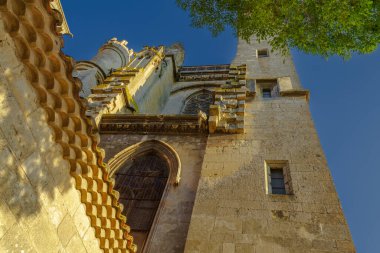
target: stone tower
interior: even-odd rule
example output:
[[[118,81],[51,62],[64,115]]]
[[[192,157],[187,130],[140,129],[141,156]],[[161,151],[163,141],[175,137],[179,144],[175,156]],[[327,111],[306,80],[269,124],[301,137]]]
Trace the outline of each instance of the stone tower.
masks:
[[[168,47],[147,47],[136,54],[129,64],[114,71],[99,85],[93,88],[89,100],[90,110],[87,115],[97,118],[96,124],[101,135],[101,145],[105,150],[111,176],[116,180],[116,189],[120,191],[120,199],[136,242],[142,252],[354,252],[354,247],[309,110],[309,92],[302,88],[290,56],[286,57],[272,51],[270,45],[264,41],[260,43],[253,39],[251,43],[239,40],[236,58],[228,65],[182,66],[184,51],[179,45]],[[121,104],[115,97],[123,93],[127,94]],[[139,191],[145,187],[149,188],[150,195],[145,195]],[[143,181],[152,180],[155,174],[161,175],[154,180],[144,185]],[[141,174],[137,170],[148,170]]]
[[[237,54],[232,64],[237,65],[246,64],[247,89],[253,96],[246,99],[244,118],[244,134],[234,135],[208,135],[199,183],[186,244],[186,252],[329,252],[355,252],[351,238],[325,158],[310,113],[308,101],[309,93],[302,88],[295,70],[291,57],[284,57],[275,52],[271,52],[271,47],[264,41],[260,43],[254,40],[249,44],[239,40]]]
[[[0,82],[0,156],[2,161],[0,173],[0,251],[63,252],[214,252],[227,253],[250,252],[260,253],[295,252],[356,252],[309,111],[309,92],[302,89],[290,56],[285,58],[272,51],[267,43],[239,41],[237,54],[232,64],[195,66],[183,66],[184,50],[181,45],[146,47],[136,53],[127,47],[127,42],[114,38],[105,43],[93,59],[75,64],[60,52],[62,45],[61,33],[70,33],[58,0],[51,6],[43,0],[23,1],[0,2],[1,69]]]

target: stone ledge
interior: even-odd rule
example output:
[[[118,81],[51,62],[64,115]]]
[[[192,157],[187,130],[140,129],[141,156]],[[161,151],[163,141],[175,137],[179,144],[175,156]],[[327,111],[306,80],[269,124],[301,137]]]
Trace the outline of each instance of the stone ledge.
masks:
[[[310,93],[309,90],[297,90],[291,89],[293,90],[280,91],[280,95],[284,97],[305,97],[307,101],[309,101],[309,97]]]
[[[208,132],[207,116],[203,113],[199,113],[198,115],[150,115],[142,114],[138,115],[116,114],[107,114],[103,115],[99,128],[101,133],[127,133],[160,134],[207,134]]]

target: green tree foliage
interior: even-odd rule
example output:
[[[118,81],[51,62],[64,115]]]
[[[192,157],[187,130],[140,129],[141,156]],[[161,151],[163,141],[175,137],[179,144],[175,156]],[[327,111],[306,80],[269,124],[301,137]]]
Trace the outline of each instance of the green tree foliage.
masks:
[[[177,0],[178,5],[189,12],[191,17],[193,26],[198,27],[207,27],[213,35],[217,35],[229,26],[233,28],[237,36],[248,41],[253,36],[260,40],[268,40],[274,49],[286,54],[290,48],[297,48],[305,53],[317,54],[327,57],[334,55],[338,55],[348,59],[353,52],[366,53],[374,51],[380,42],[380,21],[379,17],[380,7],[380,0]]]

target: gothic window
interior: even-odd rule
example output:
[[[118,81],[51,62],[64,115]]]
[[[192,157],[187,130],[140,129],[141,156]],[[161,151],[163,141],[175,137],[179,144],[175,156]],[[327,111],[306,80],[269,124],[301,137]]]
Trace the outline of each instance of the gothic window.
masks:
[[[131,229],[131,233],[134,238],[135,245],[138,245],[138,252],[143,252],[150,231],[168,180],[169,174],[169,170],[168,163],[153,151],[152,152],[136,158],[132,160],[131,164],[123,165],[115,174],[115,188],[120,194],[119,202],[124,205],[123,213],[127,218],[127,222]]]
[[[209,108],[210,106],[213,102],[213,96],[212,92],[206,90],[202,90],[202,91],[195,93],[188,98],[185,102],[185,104],[183,108],[182,113],[185,114],[197,115],[200,110],[207,114],[208,116],[209,112]]]

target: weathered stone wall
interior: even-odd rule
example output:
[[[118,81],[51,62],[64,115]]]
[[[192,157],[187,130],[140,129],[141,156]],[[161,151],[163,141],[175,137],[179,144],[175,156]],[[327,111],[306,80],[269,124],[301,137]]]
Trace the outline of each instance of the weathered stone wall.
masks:
[[[175,82],[171,87],[171,92],[169,97],[166,103],[164,108],[162,110],[162,114],[180,114],[185,104],[187,98],[193,94],[202,90],[206,90],[213,91],[219,86],[225,83],[225,81],[194,81],[192,82]]]
[[[258,42],[252,38],[250,44],[245,41],[240,39],[238,42],[236,57],[231,64],[236,65],[247,64],[247,76],[252,79],[268,79],[284,77],[290,76],[293,89],[302,88],[292,60],[292,56],[281,56],[277,51],[271,52],[271,46],[265,41]],[[269,57],[257,58],[257,49],[268,49],[269,53]]]
[[[178,154],[182,165],[181,180],[178,186],[170,186],[168,190],[166,198],[163,199],[163,207],[160,212],[156,225],[150,233],[153,233],[151,242],[147,251],[152,253],[159,252],[172,253],[183,252],[184,248],[197,187],[198,183],[203,159],[207,136],[192,136],[182,135],[178,136],[172,135],[168,136],[160,135],[155,136],[151,135],[123,135],[125,134],[111,135],[101,135],[101,141],[100,145],[105,149],[106,155],[106,160],[108,160],[124,149],[136,143],[151,140],[159,140],[164,142],[171,146]]]
[[[134,97],[139,109],[139,113],[152,114],[160,114],[165,105],[170,94],[170,91],[174,82],[174,77],[173,70],[174,66],[171,58],[166,58],[166,63],[161,63],[159,67],[148,77],[143,86],[138,89],[135,94]]]
[[[245,135],[211,135],[208,139],[196,201],[193,212],[186,248],[186,252],[292,252],[354,252],[351,239],[319,141],[311,119],[307,102],[301,98],[278,98],[278,99],[255,101],[246,104]],[[294,195],[267,195],[265,188],[265,160],[288,160]]]
[[[118,42],[117,38],[112,38],[105,44],[101,47],[96,55],[89,61],[85,62],[81,61],[76,64],[75,69],[73,75],[81,80],[82,84],[82,89],[80,95],[84,97],[88,97],[91,93],[91,88],[93,88],[99,84],[97,78],[101,78],[101,81],[108,76],[111,71],[122,67],[126,65],[130,60],[133,50],[129,50],[127,47],[128,42],[124,40]]]
[[[257,97],[246,102],[244,121],[245,133],[236,135],[210,135],[208,140],[186,245],[185,252],[220,252],[227,253],[248,252],[271,253],[287,252],[291,253],[300,252],[355,252],[349,230],[342,211],[336,191],[310,114],[308,102],[302,97],[278,97],[267,99]],[[296,88],[300,87],[294,72],[294,67],[289,58],[283,63],[280,56],[273,54],[264,59],[251,58],[254,49],[263,46],[256,43],[250,46],[240,41],[235,64],[248,64],[248,78],[276,78],[282,76],[293,76],[292,81]],[[274,195],[266,193],[265,161],[277,161],[275,160],[288,161],[293,195]]]
[[[181,114],[182,111],[187,98],[193,94],[202,90],[202,88],[194,88],[196,89],[191,89],[180,91],[174,94],[171,94],[163,110],[163,114]],[[210,90],[212,89],[207,89]]]
[[[75,181],[70,175],[69,163],[63,159],[61,147],[54,141],[53,132],[48,125],[45,112],[38,104],[38,100],[34,90],[25,78],[25,71],[22,64],[16,57],[14,43],[4,30],[4,24],[1,20],[0,28],[0,162],[0,252],[99,252],[99,244],[84,208],[80,200],[80,194],[75,188]]]

